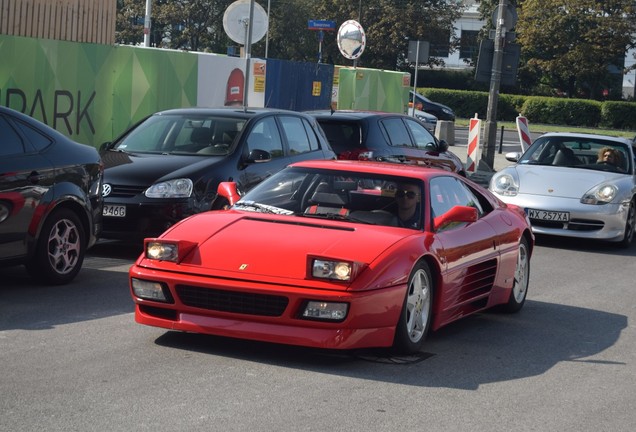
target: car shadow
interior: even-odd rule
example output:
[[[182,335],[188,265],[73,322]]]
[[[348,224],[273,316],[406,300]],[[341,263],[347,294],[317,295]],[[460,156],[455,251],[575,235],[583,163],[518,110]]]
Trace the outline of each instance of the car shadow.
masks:
[[[481,313],[452,324],[430,335],[425,344],[423,352],[410,356],[393,356],[388,350],[378,349],[347,351],[332,351],[169,331],[155,339],[157,345],[177,349],[329,374],[423,387],[444,387],[473,390],[484,384],[517,379],[540,375],[561,362],[581,362],[606,363],[594,357],[616,343],[623,329],[627,327],[626,316],[589,309],[528,300],[523,310],[517,314]],[[619,360],[611,363],[624,364]]]
[[[601,252],[605,254],[610,254],[618,256],[636,256],[636,240],[627,248],[622,248],[616,243],[599,240],[593,240],[576,238],[552,236],[547,235],[535,234],[535,242],[536,246],[549,247],[553,249],[574,250],[584,252]]]
[[[141,250],[141,246],[131,246],[118,243],[107,243],[102,245],[98,243],[86,256],[81,270],[75,279],[66,285],[52,286],[38,282],[30,277],[23,266],[7,267],[0,270],[1,285],[0,290],[0,331],[13,329],[36,330],[49,329],[59,325],[130,313],[135,312],[128,285],[128,270]]]

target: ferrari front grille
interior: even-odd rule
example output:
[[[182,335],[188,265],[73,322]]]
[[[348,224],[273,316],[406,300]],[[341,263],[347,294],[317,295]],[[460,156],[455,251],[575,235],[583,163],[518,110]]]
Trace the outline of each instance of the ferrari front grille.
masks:
[[[177,285],[176,288],[177,295],[182,303],[188,306],[210,310],[244,314],[275,317],[283,314],[289,302],[288,297],[271,295],[231,291],[207,288],[185,285]]]

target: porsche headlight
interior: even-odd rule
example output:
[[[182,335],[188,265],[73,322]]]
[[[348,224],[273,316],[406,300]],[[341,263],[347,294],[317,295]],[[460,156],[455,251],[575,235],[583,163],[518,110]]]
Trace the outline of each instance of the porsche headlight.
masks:
[[[163,182],[157,183],[148,188],[145,193],[145,196],[149,198],[185,198],[191,195],[193,188],[193,184],[191,180],[187,178],[182,178],[178,179],[170,180]]]
[[[515,177],[509,173],[504,172],[500,174],[495,175],[491,180],[490,185],[490,190],[500,195],[505,196],[517,196],[519,189],[519,183]]]
[[[584,194],[580,201],[582,204],[601,205],[606,204],[612,201],[616,196],[618,192],[618,188],[616,186],[609,184],[604,184],[599,186],[594,187]]]

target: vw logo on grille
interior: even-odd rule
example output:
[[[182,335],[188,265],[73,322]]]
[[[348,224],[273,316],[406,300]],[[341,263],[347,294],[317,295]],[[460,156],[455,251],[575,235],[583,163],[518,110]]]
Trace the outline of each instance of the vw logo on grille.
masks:
[[[111,185],[107,184],[104,184],[102,188],[102,192],[104,197],[108,196],[112,191],[112,189]]]

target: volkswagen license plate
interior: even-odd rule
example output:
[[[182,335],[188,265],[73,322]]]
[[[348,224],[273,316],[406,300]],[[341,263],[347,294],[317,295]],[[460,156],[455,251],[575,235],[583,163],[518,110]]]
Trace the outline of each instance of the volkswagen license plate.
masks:
[[[118,205],[104,205],[103,210],[103,216],[108,217],[125,217],[126,215],[126,206]]]
[[[527,212],[530,219],[542,220],[546,221],[565,222],[569,222],[569,212],[550,211],[531,209],[527,209]]]

